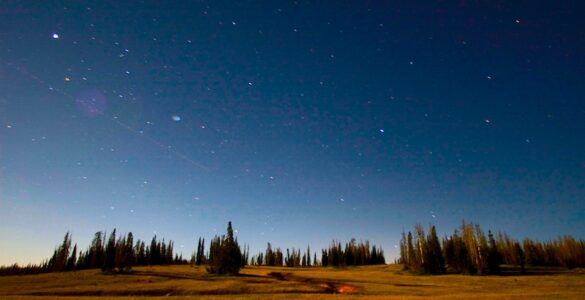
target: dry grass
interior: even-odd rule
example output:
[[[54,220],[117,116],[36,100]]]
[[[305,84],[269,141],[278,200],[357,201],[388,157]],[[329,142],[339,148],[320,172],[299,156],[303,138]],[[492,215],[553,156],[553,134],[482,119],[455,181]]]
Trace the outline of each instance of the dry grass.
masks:
[[[551,275],[507,276],[466,276],[462,275],[422,276],[412,275],[402,272],[400,265],[347,268],[343,269],[321,268],[295,269],[275,267],[248,267],[242,270],[242,275],[237,277],[224,277],[208,275],[203,268],[184,266],[139,267],[130,274],[118,275],[105,275],[97,270],[24,276],[0,277],[0,299],[25,299],[32,298],[55,299],[62,297],[92,299],[142,299],[146,296],[169,299],[305,299],[309,298],[330,299],[429,299],[519,299],[585,299],[585,275],[581,272],[573,272]]]

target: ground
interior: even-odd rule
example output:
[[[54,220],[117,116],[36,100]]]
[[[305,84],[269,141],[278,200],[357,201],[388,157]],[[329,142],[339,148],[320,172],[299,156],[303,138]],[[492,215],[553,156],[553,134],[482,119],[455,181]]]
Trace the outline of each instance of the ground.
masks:
[[[438,276],[427,276],[415,275],[402,271],[401,265],[375,266],[344,268],[294,268],[272,267],[247,267],[242,270],[242,274],[236,277],[208,275],[203,267],[183,266],[136,267],[130,274],[104,275],[98,270],[89,270],[74,272],[21,276],[0,277],[0,299],[21,299],[34,298],[51,299],[66,296],[75,296],[69,298],[102,299],[144,299],[145,295],[157,298],[192,299],[317,299],[466,299],[474,298],[479,299],[584,299],[585,291],[585,274],[581,271],[556,272],[548,274],[493,276],[446,275]]]

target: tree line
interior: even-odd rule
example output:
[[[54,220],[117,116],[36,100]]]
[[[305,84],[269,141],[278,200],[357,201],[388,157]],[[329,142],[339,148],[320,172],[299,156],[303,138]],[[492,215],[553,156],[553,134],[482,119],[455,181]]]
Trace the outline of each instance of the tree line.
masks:
[[[251,258],[250,264],[255,265],[296,267],[329,266],[336,267],[366,265],[381,264],[385,264],[385,258],[382,248],[374,246],[370,247],[369,241],[361,242],[357,243],[355,239],[353,239],[343,247],[340,241],[333,241],[328,248],[321,250],[320,261],[317,257],[317,252],[312,253],[309,246],[307,246],[306,252],[302,252],[300,248],[290,250],[287,248],[285,253],[279,248],[273,249],[269,242],[265,252],[261,252]]]
[[[316,257],[311,261],[311,256],[310,247],[307,248],[307,252],[301,254],[301,249],[292,248],[292,250],[286,248],[286,254],[278,247],[273,250],[271,243],[267,243],[267,247],[265,252],[261,252],[251,258],[250,263],[251,265],[262,266],[276,266],[299,267],[309,267],[317,264]],[[316,256],[316,252],[314,255]]]
[[[369,241],[361,242],[357,243],[353,238],[350,242],[346,243],[343,249],[340,242],[333,241],[328,249],[322,249],[321,262],[322,266],[331,266],[335,267],[344,266],[373,265],[378,264],[384,264],[386,263],[382,247],[374,245],[370,247]]]
[[[385,260],[382,247],[370,246],[369,241],[357,243],[354,238],[343,247],[339,241],[333,241],[329,247],[321,250],[321,259],[317,260],[317,252],[311,252],[310,245],[303,254],[300,249],[286,249],[285,255],[280,248],[273,249],[269,242],[266,251],[250,258],[248,246],[241,247],[234,233],[231,222],[228,222],[226,234],[220,236],[216,235],[211,241],[207,253],[204,238],[199,238],[196,249],[191,257],[190,264],[197,266],[205,265],[209,273],[224,275],[234,275],[239,273],[240,269],[249,264],[256,265],[298,267],[329,266],[333,267],[375,264],[384,264]],[[129,272],[133,266],[174,264],[189,264],[182,256],[174,254],[174,243],[157,240],[156,234],[149,244],[139,240],[135,242],[132,232],[118,236],[114,228],[106,240],[106,232],[97,232],[87,250],[78,252],[76,243],[72,248],[71,234],[67,232],[62,242],[54,251],[52,256],[38,265],[31,264],[21,267],[16,264],[8,267],[0,267],[0,275],[19,275],[69,271],[100,268],[105,273]]]
[[[51,257],[39,264],[29,264],[25,266],[14,265],[0,268],[0,275],[22,275],[69,271],[100,268],[103,272],[129,272],[133,266],[179,264],[189,263],[180,255],[174,254],[174,245],[173,241],[166,242],[157,240],[156,234],[152,239],[149,245],[138,239],[135,243],[132,232],[123,235],[117,236],[115,228],[106,240],[106,232],[99,231],[95,233],[93,240],[85,251],[78,251],[76,243],[72,248],[72,238],[70,232],[66,233],[62,243],[56,247]]]
[[[541,242],[526,238],[522,242],[513,239],[504,233],[498,233],[496,237],[489,230],[487,236],[478,225],[463,222],[460,228],[452,234],[439,239],[434,225],[429,226],[428,235],[420,224],[415,226],[414,232],[402,233],[400,244],[400,258],[396,261],[403,264],[405,269],[419,273],[437,274],[450,273],[485,274],[499,274],[502,264],[519,266],[523,272],[526,266],[545,266],[552,267],[581,268],[585,267],[585,241],[566,236],[551,241]],[[385,264],[384,252],[381,247],[373,246],[367,241],[358,243],[354,238],[343,246],[340,241],[333,241],[328,248],[322,249],[319,261],[316,252],[312,252],[309,245],[305,252],[300,249],[286,249],[285,253],[279,248],[274,249],[269,242],[265,251],[249,258],[249,247],[240,247],[230,221],[225,235],[215,236],[210,242],[209,251],[205,253],[205,239],[199,238],[197,248],[191,258],[191,264],[199,266],[204,264],[208,273],[234,275],[248,264],[269,266],[310,267],[314,266],[333,267]],[[14,265],[0,268],[0,275],[19,275],[69,271],[100,268],[103,272],[110,273],[129,272],[133,266],[179,264],[189,264],[181,255],[174,254],[174,243],[157,240],[156,234],[149,244],[139,240],[135,242],[132,233],[117,236],[115,228],[106,240],[106,232],[97,232],[87,250],[78,252],[76,243],[72,248],[71,234],[67,232],[61,244],[55,248],[52,256],[40,264],[23,266]]]
[[[571,269],[577,267],[585,267],[585,241],[575,239],[569,236],[564,236],[551,241],[541,242],[526,238],[522,241],[514,240],[504,233],[498,233],[496,237],[490,230],[486,235],[479,225],[463,222],[459,229],[439,240],[434,225],[430,225],[428,235],[419,223],[414,227],[414,232],[402,233],[400,245],[400,257],[398,262],[403,264],[405,269],[420,273],[433,274],[454,273],[477,274],[500,274],[502,265],[518,266],[523,274],[526,266],[564,267]]]

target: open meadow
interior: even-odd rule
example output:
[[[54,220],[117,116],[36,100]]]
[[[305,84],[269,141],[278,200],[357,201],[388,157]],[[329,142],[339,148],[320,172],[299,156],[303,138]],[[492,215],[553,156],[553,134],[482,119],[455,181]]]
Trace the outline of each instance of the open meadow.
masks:
[[[304,299],[308,298],[331,299],[469,299],[473,298],[480,299],[583,299],[585,292],[585,274],[581,271],[569,271],[550,274],[538,274],[518,276],[479,276],[457,275],[428,276],[414,275],[403,272],[400,265],[369,266],[346,268],[295,268],[273,267],[247,267],[242,270],[241,275],[236,277],[208,275],[204,267],[178,266],[135,267],[130,274],[104,275],[98,270],[93,270],[35,275],[0,277],[0,299],[22,299],[35,298],[50,299],[63,297],[91,299],[144,299],[145,296],[169,299]]]

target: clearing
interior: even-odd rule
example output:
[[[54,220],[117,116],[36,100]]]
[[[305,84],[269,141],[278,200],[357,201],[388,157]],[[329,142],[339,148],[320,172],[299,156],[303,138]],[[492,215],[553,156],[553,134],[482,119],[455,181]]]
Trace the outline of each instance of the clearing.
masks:
[[[74,272],[19,276],[0,277],[0,299],[22,299],[35,298],[50,299],[62,297],[92,299],[142,299],[146,296],[169,299],[297,299],[301,298],[336,299],[429,299],[503,299],[584,299],[585,291],[585,275],[582,270],[518,276],[478,276],[456,275],[426,276],[413,275],[403,272],[400,265],[393,265],[339,268],[245,267],[239,277],[225,277],[206,274],[204,267],[178,266],[135,267],[130,274],[104,275],[98,270],[89,270]]]

